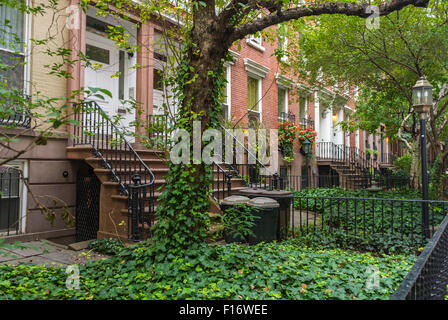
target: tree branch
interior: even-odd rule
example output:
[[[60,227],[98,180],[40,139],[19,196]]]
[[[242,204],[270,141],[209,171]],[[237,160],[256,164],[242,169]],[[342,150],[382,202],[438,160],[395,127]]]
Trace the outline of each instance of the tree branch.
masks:
[[[248,35],[253,34],[266,28],[279,23],[308,16],[316,16],[324,14],[343,14],[349,16],[357,16],[363,18],[371,17],[371,12],[366,10],[370,3],[352,3],[330,2],[324,2],[326,3],[312,4],[306,6],[291,8],[282,11],[282,14],[269,14],[267,15],[244,24],[235,28],[231,37],[232,42],[243,38]],[[394,11],[399,10],[411,4],[417,7],[427,7],[429,0],[392,0],[379,6],[379,16],[386,15]],[[260,1],[256,4],[268,9],[274,5],[274,1],[264,1],[264,3]]]

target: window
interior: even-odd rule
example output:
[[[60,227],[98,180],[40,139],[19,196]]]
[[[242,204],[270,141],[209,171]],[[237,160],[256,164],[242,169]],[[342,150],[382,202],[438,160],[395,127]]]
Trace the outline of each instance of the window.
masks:
[[[248,77],[248,109],[251,111],[259,112],[259,97],[258,84],[259,80],[251,77]]]
[[[300,122],[302,123],[306,123],[307,117],[307,101],[305,97],[300,97],[299,102],[299,110]]]
[[[262,38],[260,34],[256,35],[256,34],[254,35],[249,35],[249,40],[254,43],[255,43],[260,46],[261,46],[262,42]]]
[[[252,34],[247,37],[247,43],[253,47],[261,51],[265,51],[265,49],[262,45],[262,36],[260,32],[255,33],[257,34]],[[261,16],[261,14],[259,14],[258,17],[259,19]]]
[[[24,62],[25,62],[24,46],[25,36],[25,15],[16,8],[12,8],[5,5],[0,5],[0,64],[2,67],[0,70],[0,81],[6,83],[6,87],[10,89],[24,90],[25,72]]]
[[[222,91],[223,89],[222,96],[222,105],[223,119],[226,120],[230,120],[230,66],[228,66],[224,68],[224,77],[227,81],[225,85],[223,86]]]
[[[18,234],[20,229],[20,188],[21,184],[20,177],[20,171],[12,167],[0,166],[0,189],[1,193],[0,198],[0,234]]]
[[[163,75],[162,77],[163,71],[156,69],[154,69],[153,74],[153,87],[156,91],[157,90],[163,91]]]
[[[282,24],[278,25],[278,50],[282,52],[282,54],[281,61],[286,62],[287,62],[288,59],[287,52],[288,41],[287,36],[287,26]]]
[[[90,60],[105,64],[110,64],[110,51],[106,49],[100,48],[92,45],[86,44],[86,57]]]
[[[248,105],[249,115],[248,113],[249,121],[249,126],[253,127],[254,126],[260,121],[260,109],[259,111],[260,103],[260,90],[259,85],[260,87],[261,80],[250,77],[248,77]]]
[[[287,111],[288,113],[287,106],[287,91],[285,88],[279,87],[278,90],[278,116],[279,120],[283,121],[287,120]]]

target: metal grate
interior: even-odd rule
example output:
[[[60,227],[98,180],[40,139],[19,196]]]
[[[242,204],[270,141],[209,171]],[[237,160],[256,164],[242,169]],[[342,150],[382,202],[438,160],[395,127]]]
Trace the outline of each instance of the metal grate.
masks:
[[[0,193],[1,191],[0,200],[0,235],[15,235],[19,233],[20,227],[20,171],[12,167],[6,166],[2,166],[0,169]]]
[[[100,191],[101,183],[94,173],[90,166],[87,170],[83,168],[78,171],[76,185],[76,241],[83,241],[97,238],[97,232],[99,228]]]

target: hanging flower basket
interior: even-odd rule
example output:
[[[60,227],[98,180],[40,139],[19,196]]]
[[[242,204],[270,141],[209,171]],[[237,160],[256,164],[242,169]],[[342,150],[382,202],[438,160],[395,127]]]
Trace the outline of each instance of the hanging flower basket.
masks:
[[[296,137],[299,127],[293,123],[286,121],[278,123],[278,137],[279,149],[283,155],[283,159],[287,162],[293,161],[295,157],[293,147],[294,141]]]

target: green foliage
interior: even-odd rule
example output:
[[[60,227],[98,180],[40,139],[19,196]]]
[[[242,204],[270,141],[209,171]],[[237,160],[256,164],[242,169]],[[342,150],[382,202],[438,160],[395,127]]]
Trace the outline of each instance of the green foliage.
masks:
[[[444,190],[443,186],[444,182],[448,177],[447,173],[442,169],[442,165],[441,163],[443,158],[441,153],[439,153],[434,160],[430,167],[428,175],[429,183],[429,199],[446,199],[447,194],[447,190]]]
[[[104,254],[113,255],[120,254],[118,253],[122,252],[125,247],[123,243],[117,239],[96,239],[98,240],[94,240],[89,243],[89,249],[91,249]]]
[[[148,243],[127,248],[115,256],[101,261],[92,261],[84,265],[80,265],[80,289],[66,289],[67,275],[64,268],[47,267],[22,264],[16,267],[4,265],[0,265],[0,299],[191,299],[297,299],[301,300],[332,299],[387,299],[396,289],[416,259],[414,255],[378,255],[333,249],[303,247],[299,240],[291,240],[280,243],[263,243],[252,246],[239,245],[213,246],[202,245],[194,249],[188,249],[181,253],[174,252],[160,260]],[[370,271],[372,267],[378,270],[378,288],[368,288],[367,284],[374,274]]]
[[[410,154],[406,154],[402,156],[395,159],[394,161],[394,165],[396,169],[396,170],[400,170],[407,174],[409,176],[411,169],[412,161],[412,157]]]
[[[434,0],[429,2],[428,8],[407,7],[397,12],[378,18],[380,28],[369,28],[366,20],[355,17],[347,17],[340,15],[324,15],[314,18],[312,23],[297,21],[290,22],[292,28],[300,40],[288,45],[295,54],[290,54],[289,61],[297,73],[304,79],[309,79],[309,83],[319,83],[324,86],[344,83],[358,86],[360,94],[356,100],[356,111],[350,115],[350,120],[343,122],[343,129],[353,131],[360,128],[374,134],[381,126],[385,127],[384,136],[395,139],[404,119],[412,110],[411,99],[413,86],[420,76],[425,75],[434,87],[434,96],[436,101],[442,86],[447,83],[448,40],[448,28],[446,23],[447,7],[443,1]],[[402,136],[413,146],[418,139],[418,116],[414,113],[404,124]],[[446,122],[447,112],[443,112],[433,123],[438,132]],[[434,137],[440,134],[428,129],[428,134]],[[443,134],[446,138],[446,130],[445,126]],[[342,92],[342,87],[335,91]],[[441,105],[447,102],[445,98]]]
[[[252,211],[258,210],[258,208],[248,206],[244,204],[238,204],[231,207],[226,210],[223,217],[223,223],[225,230],[225,234],[235,239],[241,239],[239,240],[247,239],[248,236],[253,236],[254,234],[252,229],[255,224],[256,219],[258,219],[261,217],[253,215]]]
[[[337,188],[331,189],[310,189],[293,192],[296,197],[294,201],[294,206],[301,216],[308,216],[310,211],[319,214],[319,222],[311,223],[296,228],[299,236],[316,233],[339,243],[338,247],[379,252],[412,252],[423,245],[421,225],[421,203],[409,201],[392,204],[390,201],[372,201],[371,198],[394,199],[421,199],[421,195],[413,190],[409,190],[370,192],[366,190],[344,190]],[[430,226],[438,226],[444,217],[441,206],[436,204],[430,204]],[[337,202],[333,197],[345,198]]]

